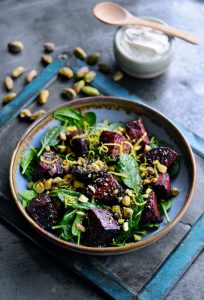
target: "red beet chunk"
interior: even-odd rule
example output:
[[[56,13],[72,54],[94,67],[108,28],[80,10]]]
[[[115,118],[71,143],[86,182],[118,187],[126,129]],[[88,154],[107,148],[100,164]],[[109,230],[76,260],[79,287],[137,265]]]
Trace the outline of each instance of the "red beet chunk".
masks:
[[[156,196],[154,192],[151,192],[148,199],[141,216],[141,223],[145,224],[149,223],[151,224],[160,223],[162,220],[159,212],[157,203],[156,198]]]
[[[127,133],[131,140],[135,142],[141,138],[145,133],[146,135],[145,137],[140,144],[141,146],[145,146],[145,145],[150,143],[150,141],[147,132],[141,119],[139,119],[134,121],[126,123],[126,129]]]
[[[88,198],[92,198],[96,200],[102,201],[110,204],[118,201],[118,197],[119,197],[124,194],[124,190],[122,187],[118,182],[111,174],[105,173],[104,172],[103,177],[102,177],[95,179],[89,186],[89,187],[85,188],[84,193]],[[91,185],[92,188],[90,188]]]
[[[58,215],[56,210],[50,198],[47,194],[43,193],[32,199],[29,203],[27,207],[27,211],[36,222],[37,223],[43,228],[49,228],[55,225],[58,221]]]
[[[144,157],[146,160],[148,164],[152,164],[153,161],[158,160],[159,162],[167,167],[169,167],[178,157],[178,156],[177,152],[172,149],[168,147],[160,147],[158,148],[154,148],[149,151],[146,153],[145,153]]]
[[[67,135],[67,145],[69,145],[75,154],[80,157],[85,157],[87,152],[89,148],[89,144],[86,138],[84,137],[83,136],[85,132],[84,131],[76,130],[68,134]]]
[[[83,181],[91,181],[96,178],[103,176],[106,171],[103,167],[100,169],[95,169],[93,163],[94,162],[89,161],[85,163],[85,165],[78,164],[74,164],[70,167],[69,172],[70,173],[79,179]]]
[[[105,246],[109,244],[112,240],[120,231],[120,227],[117,222],[113,217],[112,213],[104,209],[99,208],[95,208],[88,211],[88,218],[89,222],[88,229],[88,241],[90,245],[95,246]]]
[[[115,144],[120,144],[115,146],[107,145],[107,146],[109,150],[108,153],[114,158],[116,158],[120,156],[120,146],[118,145],[122,144],[122,153],[129,153],[130,149],[130,145],[128,143],[124,143],[124,142],[128,141],[125,137],[116,132],[110,131],[104,131],[101,133],[100,142],[104,144],[108,143]]]
[[[156,182],[157,183],[152,184],[152,188],[156,194],[157,198],[160,199],[165,199],[170,197],[171,189],[171,182],[170,177],[168,173],[163,173],[165,174],[160,173],[158,178]]]
[[[57,176],[62,174],[63,173],[62,162],[61,158],[53,151],[44,151],[42,155],[42,157],[35,171],[34,178],[35,179],[45,178]]]

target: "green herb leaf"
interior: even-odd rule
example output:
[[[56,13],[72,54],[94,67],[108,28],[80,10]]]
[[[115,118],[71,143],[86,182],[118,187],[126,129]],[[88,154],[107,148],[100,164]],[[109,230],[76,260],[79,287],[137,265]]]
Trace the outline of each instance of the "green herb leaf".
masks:
[[[141,178],[140,174],[139,165],[131,155],[127,154],[122,154],[119,159],[117,165],[118,171],[122,174],[126,175],[126,178],[122,177],[121,178],[126,186],[127,186],[132,189],[136,192],[139,193],[141,189]]]
[[[67,203],[67,207],[68,206],[74,209],[84,210],[88,210],[96,207],[97,206],[89,202],[85,203],[83,203],[79,201],[70,201]]]
[[[72,190],[64,189],[54,189],[56,190],[52,190],[50,193],[51,196],[59,198],[63,203],[65,198],[66,197],[70,196],[72,197],[76,197],[77,200],[80,195],[81,194],[77,192]]]
[[[37,193],[33,190],[25,190],[21,193],[19,193],[20,198],[22,199],[22,203],[25,208],[29,202],[35,197],[37,196]]]
[[[169,168],[168,172],[171,178],[174,177],[176,177],[178,174],[180,170],[180,158],[177,158],[177,159]]]
[[[117,123],[112,123],[109,125],[109,129],[112,131],[114,131],[118,129],[119,127],[124,128],[125,126],[123,122],[115,122]]]
[[[88,112],[84,114],[83,118],[83,122],[85,122],[91,127],[93,127],[96,123],[96,114],[93,112]]]
[[[55,126],[51,128],[50,129],[41,139],[41,142],[42,146],[39,152],[38,151],[38,155],[39,157],[47,146],[56,146],[59,142],[60,141],[59,136],[60,132],[64,129],[63,128],[62,126]]]
[[[32,148],[29,149],[29,150],[25,152],[21,158],[20,163],[20,165],[22,169],[22,174],[26,174],[25,173],[32,160],[36,157],[37,151],[36,149]]]
[[[170,223],[170,218],[169,220],[168,212],[167,212],[172,206],[173,202],[173,198],[172,198],[165,200],[161,200],[160,203],[159,207],[162,211],[165,216],[168,223]]]
[[[60,235],[59,235],[62,239],[66,240],[70,240],[73,237],[72,232],[72,224],[74,220],[76,213],[76,211],[74,210],[70,212],[66,212],[62,220],[59,225],[55,226],[52,227],[53,230],[57,229],[61,229]]]
[[[82,216],[78,215],[77,215],[73,223],[72,228],[72,234],[73,236],[77,236],[77,244],[79,245],[80,243],[81,231],[77,229],[77,224],[82,224],[83,218]]]
[[[71,120],[79,120],[77,121],[81,120],[81,117],[79,112],[71,108],[66,107],[58,109],[54,113],[54,117],[59,120],[62,121],[67,121],[69,122]]]

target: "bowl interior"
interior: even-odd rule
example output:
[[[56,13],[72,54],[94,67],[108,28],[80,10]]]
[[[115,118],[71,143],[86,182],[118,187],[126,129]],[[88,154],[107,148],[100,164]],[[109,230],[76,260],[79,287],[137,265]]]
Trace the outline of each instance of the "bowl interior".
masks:
[[[72,101],[68,106],[94,111],[97,116],[97,123],[107,119],[111,122],[121,121],[125,122],[133,120],[138,117],[142,117],[146,128],[147,132],[168,143],[181,155],[181,160],[180,173],[172,182],[172,186],[176,186],[180,190],[180,194],[177,196],[169,213],[169,217],[172,222],[169,224],[164,220],[161,224],[160,228],[149,233],[139,242],[125,246],[119,247],[96,248],[83,246],[78,246],[69,242],[63,241],[39,227],[28,215],[22,205],[18,196],[23,190],[27,188],[27,180],[21,175],[19,163],[20,158],[25,150],[29,147],[40,147],[40,139],[45,132],[52,126],[59,124],[59,121],[52,119],[52,111],[40,120],[36,122],[28,129],[20,140],[14,152],[11,164],[11,174],[10,178],[11,188],[16,202],[21,211],[31,224],[39,231],[54,241],[68,248],[88,253],[103,254],[119,253],[128,251],[145,246],[165,235],[176,223],[183,214],[189,204],[194,184],[194,160],[189,146],[181,134],[169,120],[154,110],[146,106],[122,99],[115,99],[106,97],[94,99],[86,99],[78,101]]]

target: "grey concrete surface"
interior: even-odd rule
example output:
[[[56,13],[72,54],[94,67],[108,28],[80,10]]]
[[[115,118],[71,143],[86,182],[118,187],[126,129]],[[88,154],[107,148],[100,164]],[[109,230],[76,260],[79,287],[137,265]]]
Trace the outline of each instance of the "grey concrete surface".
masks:
[[[0,70],[1,78],[10,73],[12,69],[20,65],[25,66],[27,71],[34,68],[38,70],[42,69],[39,59],[43,52],[42,46],[44,42],[51,41],[56,43],[57,51],[70,50],[77,46],[81,46],[90,53],[96,50],[102,51],[102,60],[114,64],[112,45],[115,28],[97,22],[92,16],[91,9],[99,1],[89,0],[84,1],[78,0],[73,1],[57,0],[28,1],[24,0],[0,0],[0,38]],[[54,299],[102,299],[99,293],[91,288],[76,276],[54,262],[31,244],[12,232],[11,228],[5,228],[5,224],[0,224],[0,260],[1,264],[0,281],[0,299]],[[142,97],[149,104],[204,137],[204,129],[203,125],[204,117],[204,81],[203,77],[204,65],[204,46],[203,42],[196,47],[179,40],[176,43],[176,50],[175,58],[165,75],[151,80],[137,80],[127,76],[120,83],[130,91]],[[108,257],[96,258],[115,273],[134,289],[139,290],[151,276],[188,231],[191,225],[199,216],[204,208],[203,194],[204,178],[204,161],[196,155],[196,161],[198,172],[196,191],[191,205],[182,220],[165,238],[146,248],[131,254],[120,257]],[[126,6],[132,13],[157,17],[167,21],[172,25],[188,30],[202,37],[204,22],[204,1],[172,1],[128,0],[116,2]],[[29,124],[15,120],[0,136],[0,155],[1,159],[0,178],[0,195],[4,195],[12,202],[9,190],[8,175],[9,164],[12,152],[16,143]],[[203,299],[202,293],[203,263],[203,254],[201,254],[194,264],[175,287],[168,297],[170,299]],[[50,87],[50,101],[42,108],[49,109],[63,102],[59,93],[66,84],[58,81]],[[8,42],[15,39],[22,40],[26,46],[22,54],[12,55],[7,52],[6,46]],[[20,91],[24,85],[24,77],[15,81],[15,91]],[[40,107],[35,103],[31,106],[33,110]],[[2,87],[0,93],[2,98],[5,92]]]

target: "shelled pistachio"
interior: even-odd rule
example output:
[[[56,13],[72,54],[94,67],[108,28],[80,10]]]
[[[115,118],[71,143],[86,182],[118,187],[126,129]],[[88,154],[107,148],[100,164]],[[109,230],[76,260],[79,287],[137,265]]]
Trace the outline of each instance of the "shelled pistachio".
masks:
[[[124,76],[123,72],[119,70],[118,70],[114,73],[113,78],[114,79],[112,80],[117,81],[121,80]]]
[[[83,80],[81,80],[77,82],[74,84],[74,89],[77,95],[85,85],[85,81]]]
[[[68,67],[64,67],[60,69],[58,73],[59,75],[65,78],[70,79],[74,76],[72,75],[74,75],[72,70],[70,70],[72,69]]]
[[[8,51],[14,54],[16,54],[20,52],[24,49],[24,46],[22,42],[20,41],[11,41],[13,42],[9,42],[8,45]]]
[[[77,46],[74,50],[74,55],[79,58],[79,59],[84,60],[87,58],[87,54],[82,48],[78,47]]]
[[[89,72],[85,74],[84,79],[85,82],[88,83],[92,82],[96,76],[96,72],[92,71],[89,71]]]
[[[32,70],[26,75],[25,80],[26,83],[30,83],[37,75],[37,71],[36,70]]]
[[[4,84],[6,89],[10,91],[11,90],[12,90],[14,86],[13,79],[11,77],[7,76],[6,76],[4,80]]]
[[[43,104],[47,103],[49,95],[49,91],[47,90],[42,90],[39,95],[38,98],[38,102],[39,104]]]
[[[90,86],[85,86],[82,88],[82,92],[87,95],[90,96],[98,96],[100,94],[98,90],[97,89]]]
[[[11,77],[14,78],[18,78],[19,77],[24,73],[25,69],[24,67],[20,66],[18,67],[11,72]]]
[[[4,105],[8,103],[13,99],[16,97],[16,93],[10,92],[12,93],[9,93],[3,97],[3,103]]]
[[[28,118],[32,115],[30,110],[28,109],[24,109],[20,112],[20,116],[19,114],[20,118]]]
[[[53,58],[49,55],[43,55],[42,57],[41,55],[41,60],[44,65],[47,65],[52,63],[53,62]]]
[[[94,53],[88,56],[87,59],[87,63],[91,65],[94,64],[95,64],[99,61],[100,57],[100,53],[98,52],[94,52]]]
[[[85,75],[85,74],[89,72],[89,68],[86,66],[85,66],[81,68],[75,73],[77,74],[75,74],[77,79],[82,79]]]
[[[34,121],[41,117],[46,113],[45,110],[41,110],[37,111],[32,114],[31,115],[29,118],[31,121]]]

